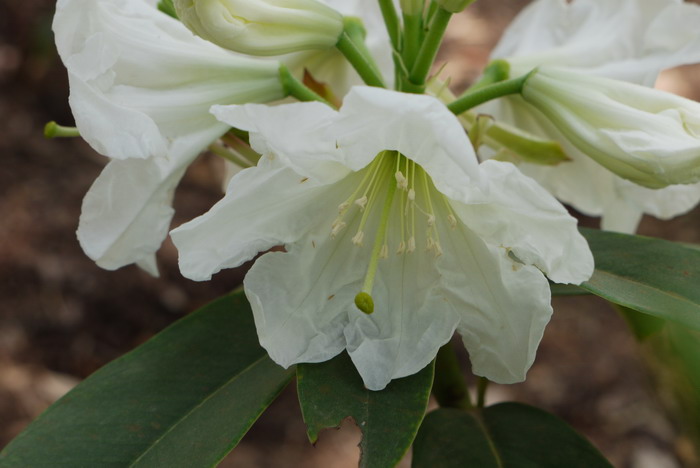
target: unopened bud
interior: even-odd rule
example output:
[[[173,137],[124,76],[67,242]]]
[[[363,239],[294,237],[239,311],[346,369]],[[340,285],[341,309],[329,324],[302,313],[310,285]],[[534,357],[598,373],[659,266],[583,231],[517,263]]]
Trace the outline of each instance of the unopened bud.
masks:
[[[234,51],[251,55],[262,56],[280,55],[303,50],[331,48],[335,46],[343,30],[343,18],[340,13],[316,0],[296,0],[290,4],[273,0],[173,0],[178,17],[188,28],[201,37],[220,46]]]

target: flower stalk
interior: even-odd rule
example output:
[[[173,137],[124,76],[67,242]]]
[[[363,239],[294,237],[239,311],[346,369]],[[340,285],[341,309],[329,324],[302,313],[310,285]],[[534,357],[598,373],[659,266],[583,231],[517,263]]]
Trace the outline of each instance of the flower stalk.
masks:
[[[336,47],[347,59],[367,85],[384,88],[385,86],[381,73],[374,59],[364,43],[365,32],[362,23],[355,18],[344,18],[344,29],[340,36]]]
[[[285,64],[281,64],[279,70],[280,81],[287,96],[292,96],[302,102],[317,101],[324,103],[332,107],[330,103],[294,77]]]
[[[409,82],[415,86],[414,92],[422,93],[425,87],[425,83],[427,76],[434,61],[441,43],[452,13],[442,8],[438,8],[435,12],[431,22],[424,41],[419,51],[415,62],[412,68],[409,77]]]
[[[448,105],[448,109],[456,115],[460,114],[479,105],[494,99],[513,94],[520,94],[525,84],[528,79],[536,69],[531,72],[518,78],[513,79],[477,88],[475,91],[466,93],[459,98]]]

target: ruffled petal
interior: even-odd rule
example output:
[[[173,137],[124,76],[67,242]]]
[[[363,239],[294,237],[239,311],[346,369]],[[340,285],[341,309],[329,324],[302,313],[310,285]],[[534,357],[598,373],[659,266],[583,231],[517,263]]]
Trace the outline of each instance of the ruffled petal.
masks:
[[[694,25],[700,21],[700,7],[676,0],[650,0],[642,2],[635,0],[576,0],[572,2],[561,0],[539,0],[531,4],[520,13],[506,31],[491,55],[495,58],[507,58],[512,62],[515,74],[524,73],[538,65],[553,65],[571,67],[582,73],[589,73],[652,86],[661,70],[679,65],[700,61],[700,32]]]
[[[319,362],[327,360],[341,352],[346,346],[344,331],[350,314],[363,314],[354,306],[354,298],[361,288],[367,261],[366,255],[359,255],[357,248],[350,241],[351,231],[345,229],[336,239],[331,239],[328,226],[320,221],[303,239],[287,246],[287,252],[270,252],[258,259],[245,277],[244,283],[245,291],[252,308],[260,342],[274,361],[285,367],[302,362]],[[332,219],[336,210],[332,204],[319,205],[318,220]],[[321,197],[337,201],[336,197]]]
[[[68,70],[71,89],[70,103],[81,135],[99,152],[117,159],[166,156],[174,139],[210,129],[222,131],[226,128],[207,112],[212,105],[275,100],[283,96],[276,63],[259,61],[236,56],[192,35],[181,23],[160,12],[143,0],[106,0],[86,2],[79,0],[59,0],[53,26],[59,53]]]
[[[549,285],[544,275],[533,266],[518,263],[509,257],[507,249],[488,245],[466,227],[461,225],[454,229],[444,229],[441,235],[447,253],[438,259],[437,266],[441,276],[441,292],[461,318],[458,330],[469,353],[473,372],[497,383],[509,384],[523,381],[535,357],[536,351],[552,312]]]
[[[319,213],[311,208],[319,200],[327,200],[329,192],[342,191],[342,195],[349,193],[343,184],[327,185],[300,175],[286,166],[278,165],[264,157],[258,166],[241,171],[231,179],[225,197],[203,215],[172,230],[171,236],[179,252],[180,270],[185,277],[200,281],[210,279],[212,275],[222,269],[235,267],[252,258],[258,253],[278,245],[295,242],[317,222]],[[330,233],[330,221],[326,232]],[[336,205],[331,209],[338,211]]]
[[[344,165],[340,154],[331,138],[325,138],[324,132],[337,116],[337,112],[324,104],[316,102],[294,103],[272,107],[261,105],[249,104],[241,106],[213,106],[211,112],[221,121],[231,126],[250,132],[250,144],[257,152],[270,158],[278,160],[283,164],[294,169],[300,175],[314,179],[322,183],[332,183],[343,178],[350,172]]]
[[[348,351],[366,386],[371,390],[382,390],[391,380],[414,374],[422,369],[434,359],[440,347],[450,340],[460,319],[458,311],[450,305],[440,288],[441,278],[435,266],[435,257],[423,248],[418,248],[414,253],[401,255],[389,254],[389,258],[381,260],[372,294],[375,306],[374,314],[367,315],[358,311],[349,315],[349,321],[344,331]]]
[[[218,135],[210,131],[177,141],[168,160],[154,159],[142,160],[138,159],[114,160],[109,163],[95,181],[84,198],[77,235],[82,248],[102,268],[113,270],[132,263],[136,263],[150,273],[156,275],[155,254],[167,234],[174,211],[171,204],[175,188],[189,165],[198,155],[201,148]]]
[[[489,160],[481,164],[482,171],[492,185],[487,201],[477,204],[469,204],[454,200],[450,203],[459,219],[490,245],[499,246],[511,250],[519,260],[528,265],[534,265],[555,282],[579,284],[590,278],[594,267],[593,258],[587,243],[577,230],[577,222],[558,201],[536,182],[523,174],[512,164]]]

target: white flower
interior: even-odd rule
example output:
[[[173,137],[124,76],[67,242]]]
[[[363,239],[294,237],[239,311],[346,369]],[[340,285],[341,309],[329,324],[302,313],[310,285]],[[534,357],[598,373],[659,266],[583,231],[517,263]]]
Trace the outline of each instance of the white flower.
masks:
[[[286,252],[268,252],[258,259],[243,283],[255,316],[260,342],[280,365],[324,361],[347,349],[368,388],[381,390],[391,379],[413,374],[428,364],[457,328],[470,354],[474,372],[501,383],[523,381],[551,313],[549,286],[545,274],[555,282],[581,283],[593,273],[592,255],[576,228],[576,222],[549,193],[508,163],[489,161],[479,166],[459,121],[435,98],[364,87],[352,89],[339,113],[315,102],[271,107],[255,105],[214,107],[213,113],[228,124],[251,131],[252,146],[264,156],[256,167],[242,171],[232,178],[226,197],[204,215],[170,232],[179,251],[181,272],[190,279],[205,280],[221,269],[237,266],[276,245],[285,244]]]
[[[239,56],[195,36],[182,24],[157,10],[153,0],[59,0],[53,26],[60,55],[68,70],[71,92],[70,103],[81,134],[95,150],[118,161],[110,162],[85,197],[77,236],[85,252],[102,267],[112,270],[135,262],[155,274],[155,253],[166,236],[173,213],[171,205],[172,194],[189,164],[212,142],[230,127],[208,113],[212,104],[259,102],[278,99],[283,96],[278,77],[278,62],[255,60]],[[292,54],[287,60],[290,67],[307,68],[318,78],[336,80],[339,84],[335,91],[345,91],[354,80],[340,53],[309,53]],[[344,2],[342,12],[368,14],[368,45],[385,57],[390,56],[388,41],[382,42],[387,33],[379,29],[377,5],[366,5],[367,0]]]
[[[53,25],[58,51],[68,71],[70,83],[70,104],[81,135],[98,152],[117,159],[133,158],[166,157],[174,140],[209,129],[213,139],[226,130],[226,126],[217,121],[207,112],[211,105],[271,101],[285,96],[279,77],[279,63],[251,59],[235,55],[192,35],[181,23],[160,12],[143,0],[59,0]]]
[[[521,12],[508,29],[492,54],[492,58],[505,58],[511,63],[513,76],[527,72],[539,65],[565,66],[579,73],[617,79],[652,87],[661,69],[700,61],[700,31],[696,26],[700,20],[700,7],[677,0],[573,0],[537,0]],[[590,159],[565,138],[548,120],[518,97],[507,97],[482,106],[479,111],[493,115],[498,119],[544,138],[560,140],[572,161],[549,167],[531,164],[520,164],[521,170],[537,180],[558,198],[588,215],[602,216],[602,228],[633,233],[644,212],[665,219],[687,212],[700,201],[700,184],[675,186],[654,190],[638,186],[613,174]]]
[[[230,50],[252,55],[270,56],[311,49],[327,49],[335,46],[343,30],[343,18],[337,11],[316,0],[296,0],[292,2],[281,2],[277,0],[174,0],[174,6],[181,21],[199,36]]]
[[[542,66],[530,74],[521,91],[523,99],[545,115],[562,134],[579,149],[615,174],[643,186],[654,188],[661,188],[673,184],[700,182],[700,104],[669,93],[622,81],[586,75],[562,68]]]

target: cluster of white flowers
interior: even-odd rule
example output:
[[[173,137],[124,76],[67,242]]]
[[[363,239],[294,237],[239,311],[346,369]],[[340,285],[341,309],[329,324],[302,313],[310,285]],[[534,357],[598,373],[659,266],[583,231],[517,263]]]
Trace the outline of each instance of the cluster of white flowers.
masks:
[[[256,164],[237,173],[229,182],[225,197],[206,214],[172,230],[184,277],[203,281],[222,269],[235,267],[280,244],[286,251],[265,253],[255,263],[244,282],[262,345],[281,366],[328,360],[346,349],[368,388],[378,391],[394,379],[418,372],[458,330],[477,374],[505,384],[524,380],[551,313],[549,281],[580,284],[593,274],[593,257],[573,218],[552,194],[589,214],[604,214],[604,227],[633,230],[643,211],[664,217],[684,212],[700,200],[700,185],[684,185],[700,180],[700,105],[632,83],[651,84],[661,69],[700,59],[700,34],[692,28],[677,34],[679,21],[691,24],[700,17],[700,8],[674,0],[536,0],[512,25],[493,55],[507,60],[512,78],[529,73],[520,94],[499,99],[476,109],[539,137],[561,141],[572,161],[553,166],[487,161],[480,164],[462,123],[438,98],[361,85],[359,77],[340,52],[348,17],[360,17],[366,31],[362,44],[349,43],[376,58],[370,74],[389,84],[394,78],[391,41],[376,0],[174,0],[178,20],[165,14],[150,0],[58,0],[54,26],[57,46],[70,78],[72,108],[80,134],[97,151],[112,159],[85,197],[77,236],[85,252],[103,268],[114,269],[133,263],[156,275],[155,253],[170,230],[173,192],[189,164],[203,151],[228,138],[231,127],[247,133]],[[339,110],[323,102],[280,103],[290,92],[284,74],[300,76],[302,69],[342,101]],[[442,1],[435,6],[451,12],[463,9],[470,1]],[[405,13],[422,12],[423,2],[401,1]]]

